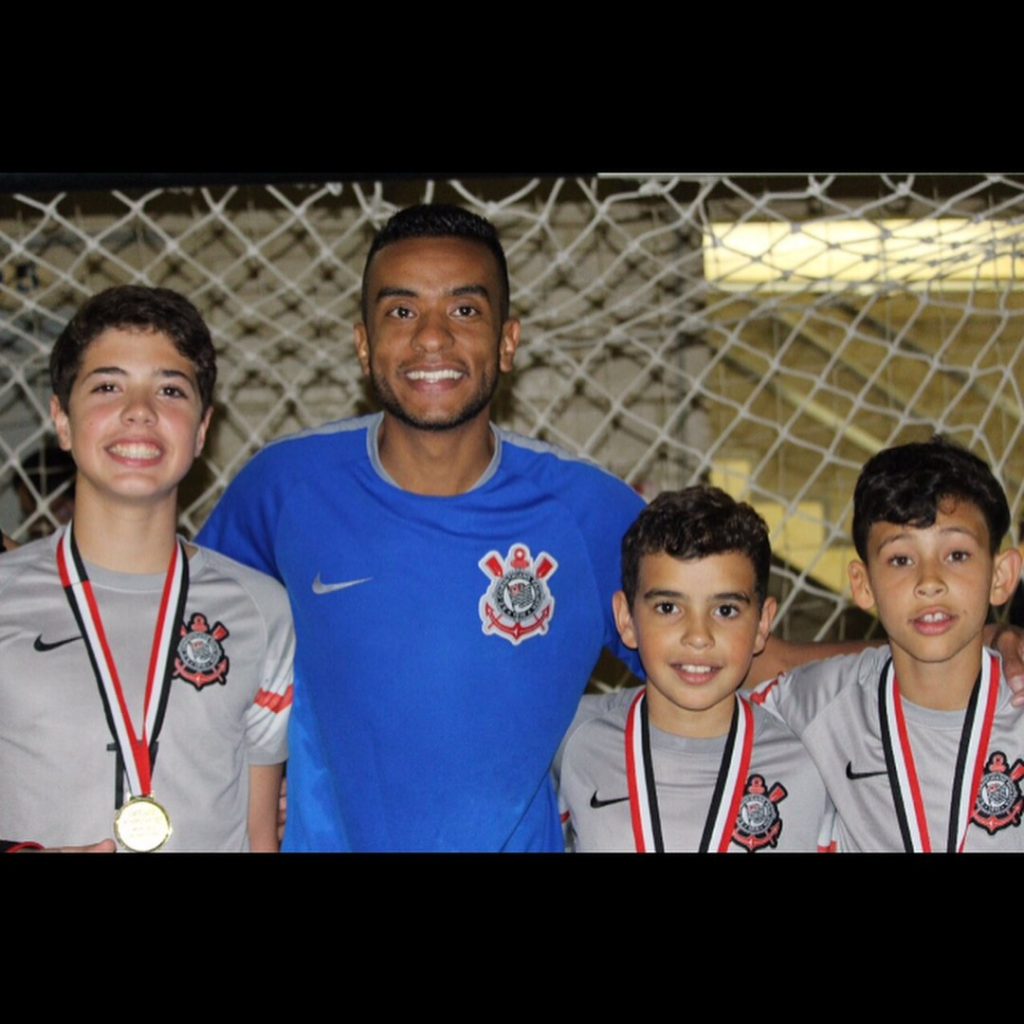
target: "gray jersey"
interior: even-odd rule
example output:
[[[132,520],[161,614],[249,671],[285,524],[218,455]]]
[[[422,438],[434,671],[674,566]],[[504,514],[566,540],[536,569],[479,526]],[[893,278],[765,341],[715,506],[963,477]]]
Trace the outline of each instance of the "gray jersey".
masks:
[[[840,851],[877,851],[900,852],[904,850],[881,738],[879,710],[879,681],[891,653],[887,647],[815,663],[795,670],[768,689],[765,708],[778,714],[800,737],[819,767],[837,811],[836,834]],[[1002,680],[992,730],[983,758],[985,765],[982,784],[967,832],[965,851],[1024,851],[1024,831],[1019,827],[1024,804],[1020,783],[1024,776],[1024,709],[1012,707],[1010,689]],[[945,850],[953,785],[965,711],[932,711],[903,699],[903,708],[933,848]]]
[[[189,559],[190,587],[153,773],[153,795],[169,812],[174,830],[166,851],[240,851],[248,848],[249,766],[280,763],[287,758],[286,723],[291,702],[294,637],[286,594],[275,580],[201,547]],[[57,574],[56,536],[25,546],[0,560],[0,837],[55,845],[82,845],[111,835],[118,781],[113,740],[85,645]],[[141,729],[148,660],[165,576],[112,573],[86,564],[136,731]]]
[[[554,764],[563,812],[568,814],[577,852],[631,852],[635,850],[625,758],[625,732],[629,708],[639,690],[628,689],[597,696],[585,696]],[[831,817],[825,789],[809,756],[793,734],[759,707],[754,707],[754,741],[746,789],[729,846],[729,852],[815,852]],[[650,725],[652,757],[665,851],[692,852],[698,851],[727,738],[689,739],[664,732]]]

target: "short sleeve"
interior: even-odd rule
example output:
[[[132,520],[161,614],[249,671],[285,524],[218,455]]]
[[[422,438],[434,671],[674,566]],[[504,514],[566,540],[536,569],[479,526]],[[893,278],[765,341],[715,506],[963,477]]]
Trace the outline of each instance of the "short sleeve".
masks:
[[[249,762],[256,765],[275,764],[285,761],[288,757],[287,730],[293,698],[295,638],[290,608],[283,589],[275,583],[273,601],[260,600],[260,605],[265,617],[267,638],[259,684],[254,700],[245,717],[245,731]]]

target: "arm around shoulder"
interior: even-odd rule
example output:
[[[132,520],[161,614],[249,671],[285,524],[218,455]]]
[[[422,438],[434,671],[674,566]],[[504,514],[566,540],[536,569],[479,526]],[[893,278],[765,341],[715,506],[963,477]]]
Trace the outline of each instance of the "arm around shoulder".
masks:
[[[744,688],[750,689],[801,666],[833,657],[858,654],[867,649],[883,646],[885,641],[864,641],[801,643],[786,641],[770,635],[764,650],[754,658]]]

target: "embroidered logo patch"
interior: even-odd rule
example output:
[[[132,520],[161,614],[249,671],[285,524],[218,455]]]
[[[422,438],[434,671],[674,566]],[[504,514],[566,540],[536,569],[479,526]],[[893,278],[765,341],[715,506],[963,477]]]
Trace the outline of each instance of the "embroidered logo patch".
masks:
[[[986,762],[985,771],[971,817],[972,822],[984,828],[991,834],[1009,826],[1019,826],[1024,805],[1024,799],[1019,784],[1024,775],[1024,761],[1018,758],[1010,768],[1006,756],[1002,751],[994,751]]]
[[[193,614],[189,623],[180,627],[181,639],[178,643],[175,662],[175,676],[193,684],[197,690],[211,683],[225,684],[229,666],[229,660],[223,649],[221,642],[231,634],[219,621],[211,629],[205,615]]]
[[[777,782],[768,790],[763,776],[756,774],[749,777],[739,808],[731,840],[751,852],[766,846],[776,846],[783,824],[777,805],[788,795],[786,789]]]
[[[546,552],[540,552],[535,560],[526,544],[512,544],[504,560],[497,550],[489,552],[478,564],[491,582],[478,603],[483,632],[500,636],[515,645],[533,636],[542,635],[548,631],[556,603],[547,582],[559,567],[557,561]]]

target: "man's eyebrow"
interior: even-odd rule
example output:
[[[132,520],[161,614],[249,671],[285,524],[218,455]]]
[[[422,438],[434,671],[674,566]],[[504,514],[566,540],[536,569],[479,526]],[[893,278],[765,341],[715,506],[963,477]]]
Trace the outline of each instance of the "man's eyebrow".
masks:
[[[476,283],[455,286],[446,293],[452,297],[477,296],[485,298],[490,301],[491,297],[485,285]],[[375,301],[379,302],[389,298],[415,298],[419,296],[418,292],[413,289],[395,286],[383,286],[378,292]]]
[[[418,293],[411,289],[391,286],[384,286],[378,292],[375,301],[379,302],[387,298],[398,297],[412,298],[417,297]]]
[[[724,592],[713,595],[712,600],[717,601],[731,601],[744,603],[748,604],[752,604],[752,598],[750,594],[743,592]]]
[[[481,284],[467,284],[452,289],[449,294],[454,297],[469,296],[480,296],[490,300],[490,295],[486,287]]]

